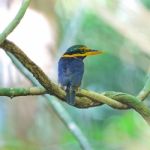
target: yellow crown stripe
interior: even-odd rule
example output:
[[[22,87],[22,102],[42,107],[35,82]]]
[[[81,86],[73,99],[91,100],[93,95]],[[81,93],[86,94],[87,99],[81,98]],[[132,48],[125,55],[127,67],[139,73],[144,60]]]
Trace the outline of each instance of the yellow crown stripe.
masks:
[[[83,54],[74,54],[68,55],[70,54],[64,54],[63,57],[69,57],[67,58],[76,57],[85,57],[87,55]]]

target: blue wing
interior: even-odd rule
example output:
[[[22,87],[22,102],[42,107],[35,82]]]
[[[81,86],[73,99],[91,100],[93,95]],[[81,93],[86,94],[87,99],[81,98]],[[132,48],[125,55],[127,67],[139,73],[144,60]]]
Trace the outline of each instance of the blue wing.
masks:
[[[61,58],[58,64],[58,79],[59,83],[63,86],[73,86],[77,87],[80,86],[84,71],[84,65],[83,60],[78,59],[74,58],[68,58],[70,59],[62,58]]]

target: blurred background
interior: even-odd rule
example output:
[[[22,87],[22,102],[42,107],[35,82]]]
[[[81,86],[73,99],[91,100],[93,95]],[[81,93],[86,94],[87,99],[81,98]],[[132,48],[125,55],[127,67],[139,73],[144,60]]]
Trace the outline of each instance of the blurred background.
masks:
[[[148,0],[55,0],[33,0],[22,21],[8,38],[18,45],[34,62],[40,66],[43,70],[53,81],[57,83],[57,61],[67,48],[74,44],[83,44],[94,49],[101,49],[105,51],[105,54],[95,56],[85,59],[85,69],[84,78],[82,84],[83,88],[99,92],[108,91],[115,91],[126,92],[130,94],[137,95],[142,88],[148,76],[150,59],[150,48],[149,44],[150,38],[150,1]],[[5,150],[59,150],[81,150],[80,145],[74,137],[66,127],[64,121],[61,120],[47,100],[41,96],[28,96],[24,97],[18,97],[11,100],[5,97],[0,97],[0,149]],[[71,117],[81,130],[94,150],[150,150],[150,132],[149,128],[142,118],[134,110],[116,110],[106,106],[84,109],[73,108],[64,103],[59,101]],[[3,50],[0,50],[0,87],[30,87],[31,83],[17,70]],[[20,7],[22,1],[18,0],[0,0],[0,33],[15,15]]]

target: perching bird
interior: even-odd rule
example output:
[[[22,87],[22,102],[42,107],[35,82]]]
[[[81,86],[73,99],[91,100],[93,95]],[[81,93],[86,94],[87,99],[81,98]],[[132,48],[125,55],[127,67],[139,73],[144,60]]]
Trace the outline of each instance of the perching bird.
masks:
[[[75,104],[75,95],[76,91],[79,87],[81,84],[82,79],[84,71],[84,64],[83,59],[87,56],[95,55],[103,53],[101,52],[103,51],[90,49],[89,48],[83,45],[75,45],[71,47],[67,49],[67,50],[60,59],[58,63],[58,81],[61,85],[62,87],[66,87],[66,100],[68,104],[73,105]]]

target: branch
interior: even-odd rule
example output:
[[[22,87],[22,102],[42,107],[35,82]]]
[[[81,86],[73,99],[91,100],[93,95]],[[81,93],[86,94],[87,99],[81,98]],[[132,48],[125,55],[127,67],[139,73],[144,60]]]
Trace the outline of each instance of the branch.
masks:
[[[75,107],[82,108],[92,107],[104,104],[105,103],[114,108],[124,109],[131,108],[135,109],[137,112],[141,114],[146,121],[150,124],[150,112],[149,108],[145,105],[136,97],[125,93],[107,92],[101,94],[85,90],[81,89],[77,94],[76,99],[76,103]],[[65,91],[63,90],[57,85],[50,80],[48,78],[41,69],[24,54],[16,45],[11,42],[7,40],[5,40],[0,46],[2,48],[7,52],[9,52],[15,56],[24,66],[24,67],[28,69],[40,83],[46,90],[48,93],[55,96],[61,100],[65,101]],[[146,96],[143,98],[146,98],[147,94]],[[146,86],[147,88],[149,87],[147,86]]]
[[[41,87],[31,87],[27,88],[0,88],[0,96],[9,96],[7,97],[13,98],[19,96],[28,96],[39,95],[48,94],[48,90],[47,92],[46,89]],[[105,94],[103,95],[95,92],[89,91],[82,89],[81,88],[80,92],[77,93],[78,96],[82,96],[82,97],[84,96],[90,99],[99,103],[104,103],[114,108],[123,109],[127,109],[128,107],[128,105],[123,104],[118,101],[120,100],[116,101],[115,102],[116,98],[112,99],[108,97],[110,96],[106,97]]]
[[[147,96],[148,98],[148,96],[150,93],[150,75],[149,75],[147,80],[144,86],[144,87],[140,92],[137,97],[143,101]]]
[[[23,17],[29,5],[31,0],[24,0],[16,16],[15,17],[8,25],[0,35],[0,44],[4,41],[9,34],[14,30],[19,23]]]
[[[97,102],[101,103],[106,104],[114,108],[121,109],[126,109],[129,107],[125,104],[121,103],[118,101],[117,101],[114,99],[107,97],[103,94],[97,93],[92,91],[88,91],[83,89],[81,89],[79,93],[76,94],[79,96],[84,96],[96,102]]]
[[[150,109],[147,107],[140,101],[135,97],[131,95],[125,93],[117,92],[110,91],[102,93],[104,94],[104,95],[96,93],[91,91],[87,91],[82,89],[82,94],[80,93],[77,95],[83,95],[88,97],[91,98],[95,97],[94,100],[97,99],[98,103],[99,101],[101,102],[103,101],[104,103],[109,105],[114,108],[125,109],[129,108],[128,106],[132,107],[133,108],[138,112],[149,122],[150,122]],[[23,96],[40,95],[47,94],[47,92],[44,88],[36,87],[33,87],[29,88],[0,88],[0,96],[7,96],[12,98],[18,96]],[[123,103],[126,103],[124,104],[121,104]],[[118,102],[122,102],[120,103]],[[114,101],[115,100],[117,101]]]
[[[140,115],[141,114],[142,117],[146,120],[149,125],[150,125],[150,109],[139,99],[134,96],[127,94],[119,92],[114,92],[110,91],[112,92],[105,92],[104,95],[114,99],[118,101],[126,104],[137,111]]]
[[[35,87],[31,87],[29,88],[0,88],[0,96],[7,96],[11,98],[13,98],[19,96],[26,96],[29,95],[27,96],[32,95],[42,95],[47,93],[45,89],[41,87],[42,88],[38,87],[39,88]]]

